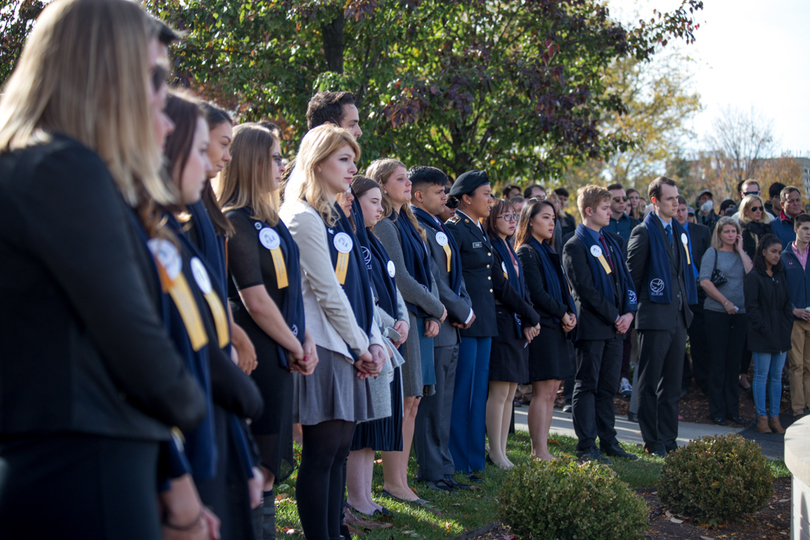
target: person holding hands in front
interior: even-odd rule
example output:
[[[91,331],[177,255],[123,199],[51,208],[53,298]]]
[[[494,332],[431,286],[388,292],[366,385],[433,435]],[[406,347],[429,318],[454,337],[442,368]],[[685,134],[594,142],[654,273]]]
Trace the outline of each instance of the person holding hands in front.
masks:
[[[573,423],[579,441],[576,450],[577,457],[610,463],[604,455],[636,460],[636,456],[622,449],[616,437],[613,397],[619,381],[624,339],[637,312],[637,299],[633,282],[623,258],[620,244],[610,233],[602,231],[611,221],[611,192],[593,185],[579,189],[577,202],[583,220],[563,249],[562,261],[573,288],[573,295],[579,311],[579,327],[576,343],[576,372],[573,399]],[[600,441],[601,453],[596,444],[597,434]]]

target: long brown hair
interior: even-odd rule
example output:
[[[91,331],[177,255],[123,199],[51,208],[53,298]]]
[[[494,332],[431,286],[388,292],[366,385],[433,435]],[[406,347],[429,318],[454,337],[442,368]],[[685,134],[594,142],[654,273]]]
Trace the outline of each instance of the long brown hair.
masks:
[[[165,112],[174,124],[174,130],[167,136],[164,146],[165,165],[169,177],[173,180],[182,178],[182,173],[188,161],[191,152],[198,119],[203,118],[203,112],[198,103],[191,95],[184,92],[170,92],[166,101]],[[175,212],[183,210],[183,206],[180,202],[172,205],[166,205],[169,209]]]
[[[268,129],[256,123],[244,123],[234,128],[231,146],[231,161],[226,163],[219,175],[217,186],[217,199],[225,211],[247,207],[252,208],[254,219],[266,222],[273,226],[278,223],[277,200],[271,193],[270,187],[272,160],[271,152],[277,140],[274,134]]]
[[[388,158],[376,160],[370,164],[366,171],[366,175],[376,181],[381,188],[383,211],[383,217],[390,217],[393,213],[393,204],[383,188],[392,175],[395,170],[400,167],[407,168],[401,161],[395,159]],[[418,223],[410,207],[410,203],[406,202],[401,208],[401,212],[405,214],[424,242],[427,242],[427,237],[425,231]],[[399,216],[394,216],[395,221]]]
[[[201,194],[201,199],[210,218],[217,235],[232,235],[234,232],[234,228],[217,203],[217,199],[214,188],[211,181],[209,179]],[[212,131],[222,124],[227,122],[233,127],[234,121],[228,112],[220,108],[211,102],[205,101],[201,101],[199,104],[203,112],[209,127],[209,131]]]
[[[498,235],[496,223],[499,216],[510,210],[514,212],[514,207],[511,202],[504,199],[495,199],[495,201],[491,207],[490,214],[484,222],[484,227],[487,233],[491,235]]]
[[[556,212],[553,203],[547,200],[529,199],[521,210],[517,227],[515,234],[515,245],[516,249],[524,244],[528,244],[532,237],[531,222],[540,212],[543,206],[550,207],[556,223]],[[553,237],[546,242],[554,248]]]

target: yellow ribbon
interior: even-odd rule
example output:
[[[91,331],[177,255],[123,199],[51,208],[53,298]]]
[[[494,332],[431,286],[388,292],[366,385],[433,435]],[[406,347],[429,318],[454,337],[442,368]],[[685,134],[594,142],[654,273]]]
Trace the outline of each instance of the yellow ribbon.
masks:
[[[208,343],[208,338],[196,303],[184,275],[180,273],[176,279],[171,280],[162,264],[155,258],[161,283],[164,292],[168,292],[179,311],[194,351],[198,351]]]
[[[219,347],[224,349],[229,343],[229,321],[223,305],[218,295],[211,291],[203,295],[211,310],[217,332]]]
[[[608,275],[612,273],[612,271],[604,255],[604,254],[599,253],[601,254],[597,257],[603,268]]]
[[[336,262],[335,273],[338,280],[341,285],[345,284],[348,266],[349,258],[349,253],[338,253],[337,264]]]
[[[687,264],[691,266],[691,261],[690,252],[688,244],[688,242],[683,242],[683,244],[687,260]]]
[[[446,255],[447,272],[449,273],[451,270],[451,260],[452,252],[448,244],[446,242],[444,246],[442,246]]]
[[[288,287],[288,280],[286,266],[282,251],[279,246],[277,248],[270,250],[272,256],[275,269],[278,290]]]

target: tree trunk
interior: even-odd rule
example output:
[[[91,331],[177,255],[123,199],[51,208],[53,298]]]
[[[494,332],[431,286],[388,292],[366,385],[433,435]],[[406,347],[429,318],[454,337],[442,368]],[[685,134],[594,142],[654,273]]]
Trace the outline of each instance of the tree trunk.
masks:
[[[324,54],[327,64],[327,70],[337,73],[343,74],[344,58],[344,33],[345,21],[343,11],[341,10],[329,24],[322,24],[321,28],[323,39],[323,44]]]

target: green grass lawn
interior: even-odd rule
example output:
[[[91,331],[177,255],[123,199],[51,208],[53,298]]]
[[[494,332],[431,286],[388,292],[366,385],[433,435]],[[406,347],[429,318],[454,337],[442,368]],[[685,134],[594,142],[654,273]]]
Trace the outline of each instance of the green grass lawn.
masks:
[[[498,504],[499,491],[508,471],[488,464],[483,476],[484,480],[475,491],[457,491],[451,494],[429,490],[423,483],[412,482],[411,487],[423,498],[431,502],[432,508],[427,509],[389,499],[382,496],[382,464],[375,463],[372,493],[374,500],[395,513],[393,520],[387,518],[394,528],[368,530],[362,537],[367,539],[412,538],[437,539],[454,537],[484,526],[498,520]],[[641,457],[636,461],[614,459],[611,467],[621,479],[634,488],[655,487],[664,459],[646,456],[640,447],[622,444],[626,450]],[[276,523],[281,535],[293,539],[303,538],[298,517],[294,493],[295,473],[286,482],[276,487]],[[515,465],[529,460],[531,446],[528,433],[520,431],[510,436],[508,447],[509,458]],[[557,456],[573,456],[577,439],[552,434],[551,453]],[[783,461],[770,462],[774,477],[790,476]],[[412,456],[409,466],[409,477],[413,478],[416,466],[415,460]],[[463,475],[457,475],[457,480],[465,481]]]

